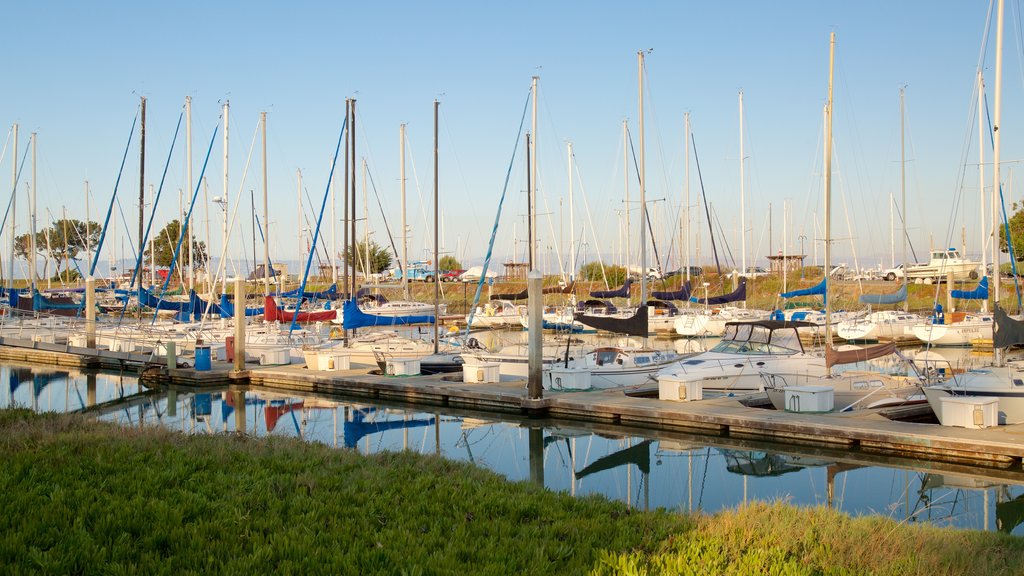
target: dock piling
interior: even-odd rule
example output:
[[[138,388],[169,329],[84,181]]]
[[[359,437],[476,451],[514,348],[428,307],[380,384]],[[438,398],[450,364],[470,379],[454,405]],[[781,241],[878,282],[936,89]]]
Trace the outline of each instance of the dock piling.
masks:
[[[234,293],[235,313],[234,364],[234,370],[239,371],[245,370],[245,289],[244,279],[240,276],[236,276]]]
[[[96,317],[95,278],[89,275],[86,280],[86,341],[86,347],[92,349],[96,349]]]
[[[529,326],[528,333],[528,399],[538,399],[542,397],[542,380],[543,376],[542,365],[543,302],[542,275],[538,270],[531,270],[528,274],[528,322]]]

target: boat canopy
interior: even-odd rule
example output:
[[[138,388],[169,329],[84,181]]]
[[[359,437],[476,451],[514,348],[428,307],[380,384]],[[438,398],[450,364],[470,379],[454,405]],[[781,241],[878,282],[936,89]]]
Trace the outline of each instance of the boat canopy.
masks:
[[[988,280],[987,276],[981,279],[976,287],[972,290],[952,290],[950,294],[952,298],[964,299],[987,300],[989,296],[989,288]]]
[[[803,327],[816,327],[814,323],[794,321],[787,322],[781,321],[764,320],[748,322],[732,322],[726,323],[721,341],[713,347],[712,351],[717,352],[763,354],[767,353],[780,354],[803,352],[803,347],[797,329]]]

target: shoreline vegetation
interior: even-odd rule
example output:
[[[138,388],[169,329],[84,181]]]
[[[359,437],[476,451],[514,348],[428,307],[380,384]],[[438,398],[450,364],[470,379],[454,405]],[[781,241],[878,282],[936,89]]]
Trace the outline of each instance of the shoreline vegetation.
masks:
[[[755,503],[713,514],[689,514],[664,510],[641,512],[599,496],[576,498],[526,482],[511,482],[473,465],[410,452],[389,452],[367,456],[297,439],[235,435],[185,435],[156,426],[124,428],[78,415],[42,414],[17,408],[0,410],[0,505],[4,511],[0,539],[0,569],[5,573],[148,573],[523,574],[886,574],[899,575],[1018,574],[1024,564],[1024,539],[1003,534],[906,524],[879,516],[855,518],[826,508],[794,507],[783,502]]]

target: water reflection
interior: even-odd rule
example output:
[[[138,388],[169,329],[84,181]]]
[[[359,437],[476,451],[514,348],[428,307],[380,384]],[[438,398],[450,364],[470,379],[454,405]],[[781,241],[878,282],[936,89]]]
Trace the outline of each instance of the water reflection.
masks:
[[[783,499],[797,505],[826,505],[856,515],[880,514],[906,521],[1024,534],[1024,471],[990,470],[877,456],[834,448],[801,448],[758,441],[628,429],[605,424],[556,422],[451,409],[442,413],[394,403],[372,404],[355,400],[242,388],[214,391],[179,388],[153,390],[140,387],[134,378],[116,374],[82,373],[22,366],[0,366],[0,378],[9,381],[4,406],[30,406],[39,411],[82,411],[125,426],[160,425],[192,435],[241,431],[261,436],[289,436],[366,453],[403,450],[437,454],[483,466],[516,481],[529,481],[575,495],[601,494],[644,510],[658,507],[686,511],[715,511],[747,501]]]

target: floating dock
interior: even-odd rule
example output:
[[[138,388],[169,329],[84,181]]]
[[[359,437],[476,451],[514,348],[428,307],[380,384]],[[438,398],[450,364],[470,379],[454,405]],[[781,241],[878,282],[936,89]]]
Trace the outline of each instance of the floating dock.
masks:
[[[802,414],[748,407],[737,397],[721,397],[689,402],[627,397],[619,390],[568,392],[546,392],[542,399],[528,399],[525,380],[487,384],[463,383],[459,374],[424,376],[388,376],[370,373],[370,366],[344,371],[313,371],[299,365],[265,366],[247,365],[246,370],[234,371],[229,363],[214,362],[210,371],[181,368],[167,369],[165,358],[142,354],[71,348],[67,345],[0,338],[0,360],[91,369],[113,369],[138,373],[148,384],[200,388],[235,386],[252,386],[273,390],[358,399],[401,402],[421,408],[439,407],[508,416],[625,427],[631,430],[693,434],[701,437],[790,444],[834,451],[930,461],[1021,472],[1024,459],[1024,424],[983,429],[969,429],[890,420],[886,418],[907,408],[857,411],[839,414]]]

